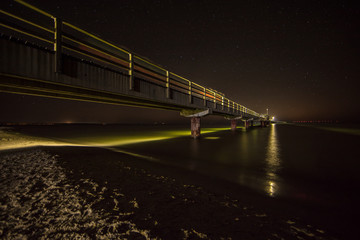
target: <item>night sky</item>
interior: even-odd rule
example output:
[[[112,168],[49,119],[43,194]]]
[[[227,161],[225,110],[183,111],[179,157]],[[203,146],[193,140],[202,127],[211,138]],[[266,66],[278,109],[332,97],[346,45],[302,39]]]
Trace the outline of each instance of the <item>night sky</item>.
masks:
[[[173,72],[200,84],[223,92],[229,98],[260,113],[266,113],[266,109],[279,120],[360,120],[359,82],[360,72],[360,21],[359,6],[347,1],[255,1],[245,0],[227,1],[179,0],[157,1],[119,0],[115,1],[45,0],[28,0],[28,2],[65,20],[145,57]],[[138,123],[160,121],[168,122],[185,121],[177,112],[154,110],[50,99],[0,93],[1,122],[32,122],[61,121]]]

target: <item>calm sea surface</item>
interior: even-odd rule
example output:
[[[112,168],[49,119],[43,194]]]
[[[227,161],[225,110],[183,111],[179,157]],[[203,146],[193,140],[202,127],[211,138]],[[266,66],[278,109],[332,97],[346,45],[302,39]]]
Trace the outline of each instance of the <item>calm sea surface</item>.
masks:
[[[273,124],[266,128],[254,128],[246,131],[240,128],[234,133],[227,128],[204,128],[202,138],[195,140],[189,137],[189,127],[167,126],[137,126],[101,125],[28,126],[19,128],[20,132],[34,136],[39,136],[79,144],[104,147],[109,148],[151,161],[155,161],[207,175],[231,181],[247,187],[268,196],[292,199],[308,203],[326,204],[333,207],[356,206],[360,199],[357,195],[357,191],[360,181],[359,169],[360,165],[360,139],[359,128],[354,127],[350,128],[341,126],[320,126],[316,127],[281,124]]]

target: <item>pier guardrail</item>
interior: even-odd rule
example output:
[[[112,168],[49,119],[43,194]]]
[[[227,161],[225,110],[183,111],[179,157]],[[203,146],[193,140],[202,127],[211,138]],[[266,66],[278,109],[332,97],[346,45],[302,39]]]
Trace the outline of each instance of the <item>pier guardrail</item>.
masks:
[[[207,102],[214,103],[215,109],[218,104],[223,111],[225,107],[229,113],[245,113],[257,117],[261,117],[260,114],[228,98],[222,93],[213,89],[202,86],[170,71],[156,64],[145,58],[133,53],[125,48],[105,40],[98,36],[52,15],[21,0],[14,0],[27,9],[40,15],[35,18],[31,19],[17,15],[5,10],[0,10],[1,19],[0,26],[4,34],[17,37],[34,43],[50,50],[54,52],[55,58],[55,71],[70,75],[74,74],[63,58],[64,54],[96,63],[106,67],[115,71],[120,71],[129,77],[129,85],[130,90],[138,91],[138,85],[135,78],[140,78],[153,84],[166,88],[166,97],[171,99],[172,91],[177,91],[188,95],[190,103],[194,97],[203,101],[205,107]],[[38,19],[42,19],[40,23]]]

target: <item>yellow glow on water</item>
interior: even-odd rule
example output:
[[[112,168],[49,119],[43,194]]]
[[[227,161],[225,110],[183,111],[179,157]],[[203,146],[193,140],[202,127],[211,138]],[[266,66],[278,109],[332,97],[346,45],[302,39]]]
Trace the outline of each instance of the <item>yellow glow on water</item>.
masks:
[[[339,132],[342,133],[354,135],[360,135],[360,129],[343,128],[327,127],[317,127],[317,128],[329,131]]]
[[[268,182],[269,184],[267,191],[268,193],[271,197],[275,196],[276,190],[276,183],[271,181]]]
[[[101,147],[108,148],[125,145],[142,143],[156,141],[161,141],[181,137],[190,137],[191,133],[190,130],[160,131],[149,131],[129,133],[119,133],[119,135],[98,135],[74,137],[75,136],[66,136],[62,138],[52,139],[30,136],[14,132],[4,131],[0,128],[0,150],[5,150],[29,147],[46,146],[78,146]],[[203,135],[220,131],[229,130],[229,128],[204,128],[201,132]],[[218,137],[208,137],[208,139],[218,139]]]
[[[267,149],[266,160],[267,165],[266,167],[266,171],[268,180],[268,184],[265,189],[269,196],[275,196],[277,191],[277,187],[276,182],[278,179],[277,172],[280,166],[280,160],[279,153],[278,140],[276,134],[276,125],[272,124],[269,126],[271,127],[269,137]]]
[[[191,135],[190,130],[175,130],[171,131],[149,131],[133,133],[133,134],[114,136],[93,136],[77,137],[67,140],[73,143],[99,147],[106,147],[119,146],[131,144],[135,144],[149,142],[166,140],[181,137],[190,137]],[[205,128],[201,130],[201,134],[203,135],[220,131],[229,130],[229,128]]]
[[[148,137],[144,136],[146,137],[136,137],[132,138],[128,137],[123,137],[113,138],[115,139],[101,137],[88,139],[85,138],[81,139],[75,139],[74,142],[76,141],[80,144],[84,144],[89,146],[100,147],[119,146],[124,145],[141,143],[155,141],[165,140],[171,138],[169,137]]]
[[[127,151],[122,150],[115,148],[109,148],[107,149],[111,150],[115,152],[118,152],[132,156],[139,158],[140,158],[148,160],[155,162],[155,161],[159,161],[159,160],[153,157],[140,154],[134,153]]]
[[[100,147],[120,146],[122,145],[135,144],[155,141],[159,141],[185,136],[190,136],[190,130],[186,131],[173,131],[161,132],[163,131],[155,132],[147,131],[143,133],[140,132],[123,134],[108,136],[109,135],[92,136],[74,137],[68,140],[74,143],[83,144]]]
[[[231,128],[229,127],[224,127],[222,128],[205,128],[201,129],[201,134],[206,134],[216,132],[229,130]]]
[[[219,139],[221,138],[219,137],[205,137],[204,139],[214,140]]]

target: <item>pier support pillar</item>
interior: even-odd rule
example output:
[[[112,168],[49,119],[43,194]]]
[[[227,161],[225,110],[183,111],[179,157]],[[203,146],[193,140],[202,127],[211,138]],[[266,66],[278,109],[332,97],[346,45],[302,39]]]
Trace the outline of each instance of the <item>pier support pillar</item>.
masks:
[[[250,127],[253,127],[254,125],[253,121],[250,121]]]
[[[246,120],[244,123],[245,129],[248,129],[249,127],[249,121]]]
[[[199,117],[192,117],[191,120],[191,136],[195,139],[200,137],[201,129],[201,118]]]
[[[265,121],[261,121],[261,127],[265,127],[266,125],[265,126]]]
[[[234,131],[236,130],[237,125],[237,121],[234,119],[232,119],[231,122],[231,130]]]

